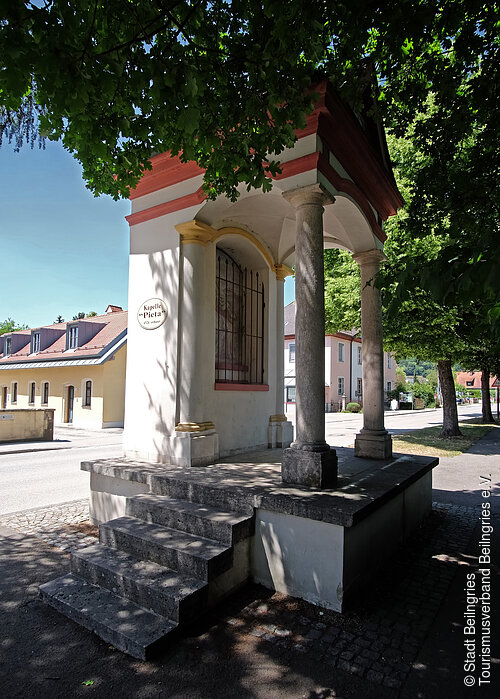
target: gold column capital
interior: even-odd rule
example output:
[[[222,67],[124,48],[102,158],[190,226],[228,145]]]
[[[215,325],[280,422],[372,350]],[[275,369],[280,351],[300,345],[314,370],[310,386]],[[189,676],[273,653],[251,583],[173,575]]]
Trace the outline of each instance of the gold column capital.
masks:
[[[281,263],[282,264],[275,264],[274,267],[275,272],[277,281],[284,281],[286,277],[294,274],[292,269],[286,265]]]
[[[175,225],[176,230],[179,232],[182,244],[198,244],[206,247],[209,243],[213,241],[217,235],[217,231],[210,226],[200,221],[194,220],[193,220]]]

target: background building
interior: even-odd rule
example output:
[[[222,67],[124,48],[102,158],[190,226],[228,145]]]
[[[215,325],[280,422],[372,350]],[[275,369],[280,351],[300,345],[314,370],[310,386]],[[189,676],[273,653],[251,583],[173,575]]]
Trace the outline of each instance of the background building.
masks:
[[[338,333],[325,335],[325,404],[328,410],[334,410],[341,409],[343,404],[353,401],[363,403],[362,369],[362,341],[357,331],[342,331]],[[295,301],[285,306],[284,314],[285,355],[284,359],[285,375],[285,403],[295,403]],[[396,363],[394,358],[390,353],[384,352],[384,389],[386,394],[396,387]]]
[[[27,330],[20,330],[0,336],[0,409],[31,408],[54,408],[54,424],[72,424],[76,426],[98,428],[123,426],[124,418],[127,312],[116,306],[108,306],[106,314]]]

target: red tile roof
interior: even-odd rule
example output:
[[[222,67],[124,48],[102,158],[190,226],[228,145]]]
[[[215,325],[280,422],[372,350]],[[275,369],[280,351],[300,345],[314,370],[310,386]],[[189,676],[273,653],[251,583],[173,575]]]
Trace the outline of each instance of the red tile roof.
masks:
[[[77,321],[72,321],[44,326],[46,328],[64,330],[63,334],[56,339],[49,347],[35,354],[30,354],[31,330],[19,330],[5,335],[25,334],[29,336],[27,343],[15,353],[6,357],[0,356],[0,364],[5,365],[11,363],[36,359],[37,361],[88,358],[101,355],[124,335],[127,329],[127,311],[116,311],[99,316],[94,316]],[[90,340],[82,346],[75,349],[66,350],[66,333],[67,327],[79,322],[90,323],[102,326]],[[33,328],[37,330],[42,328]]]

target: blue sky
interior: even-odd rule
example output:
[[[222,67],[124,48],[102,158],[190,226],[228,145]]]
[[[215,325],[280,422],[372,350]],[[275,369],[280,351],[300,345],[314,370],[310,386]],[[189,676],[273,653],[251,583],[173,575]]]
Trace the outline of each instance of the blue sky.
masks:
[[[129,201],[115,202],[107,196],[96,198],[85,188],[78,162],[58,144],[48,143],[45,150],[23,148],[18,154],[5,142],[0,148],[0,256],[2,275],[0,290],[0,322],[10,316],[18,323],[34,327],[52,323],[59,314],[67,321],[80,311],[103,313],[109,303],[127,308],[129,229],[124,217],[130,212]]]
[[[0,322],[9,317],[32,328],[53,323],[58,315],[69,321],[79,311],[103,313],[109,303],[127,308],[129,229],[125,217],[130,211],[129,201],[114,202],[109,196],[94,197],[85,187],[78,162],[58,144],[48,143],[45,150],[24,148],[17,154],[10,145],[3,143],[0,149],[0,262],[1,266],[0,301]],[[285,284],[285,304],[294,299],[294,284],[288,277]]]

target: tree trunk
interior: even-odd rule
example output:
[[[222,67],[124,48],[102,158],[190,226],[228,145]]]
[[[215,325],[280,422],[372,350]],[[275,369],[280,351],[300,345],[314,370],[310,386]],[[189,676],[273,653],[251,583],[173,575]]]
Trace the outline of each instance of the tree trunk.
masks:
[[[482,400],[482,423],[493,423],[494,421],[491,408],[490,392],[489,383],[490,373],[488,367],[481,367],[481,378]]]
[[[453,377],[451,360],[438,360],[438,373],[443,403],[443,426],[441,436],[447,437],[462,436],[458,424],[458,412],[457,408],[455,387]]]

